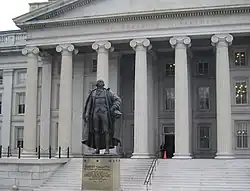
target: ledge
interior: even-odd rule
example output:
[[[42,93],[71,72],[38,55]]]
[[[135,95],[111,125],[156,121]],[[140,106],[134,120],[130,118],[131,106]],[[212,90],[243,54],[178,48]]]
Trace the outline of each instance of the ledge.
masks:
[[[61,159],[63,158],[59,159],[58,158],[46,159],[28,159],[22,158],[24,159],[10,158],[1,158],[0,160],[0,164],[36,164],[34,165],[39,164],[37,165],[42,164],[62,164],[67,163],[70,159],[66,158],[68,159]]]

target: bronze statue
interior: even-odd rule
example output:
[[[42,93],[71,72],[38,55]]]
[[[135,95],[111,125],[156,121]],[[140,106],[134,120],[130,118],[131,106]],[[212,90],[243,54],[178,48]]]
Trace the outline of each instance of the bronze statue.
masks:
[[[103,80],[98,80],[96,84],[96,88],[90,92],[85,104],[84,111],[84,119],[85,125],[83,133],[83,138],[82,143],[92,148],[96,149],[93,154],[100,154],[100,149],[105,149],[104,154],[110,154],[109,149],[113,148],[120,143],[120,135],[119,131],[115,127],[115,123],[116,119],[120,118],[121,114],[120,110],[121,100],[118,96],[111,92],[109,88],[108,89],[104,87],[105,85]]]

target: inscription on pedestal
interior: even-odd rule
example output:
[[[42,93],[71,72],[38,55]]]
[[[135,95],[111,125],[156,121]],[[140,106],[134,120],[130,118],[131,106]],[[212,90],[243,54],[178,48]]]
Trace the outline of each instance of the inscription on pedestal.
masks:
[[[106,191],[119,191],[120,189],[120,159],[116,156],[85,156],[83,160],[82,182],[82,190],[93,190],[97,191],[101,190]]]
[[[111,177],[112,179],[112,168],[111,170],[110,166],[106,166],[90,165],[86,165],[85,168],[84,177],[90,181],[93,181],[95,183],[105,183],[105,181],[108,181]]]

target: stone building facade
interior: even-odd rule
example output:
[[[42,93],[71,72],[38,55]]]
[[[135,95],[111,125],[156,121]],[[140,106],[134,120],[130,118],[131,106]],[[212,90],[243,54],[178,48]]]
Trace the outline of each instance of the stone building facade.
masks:
[[[160,150],[160,145],[165,144],[168,153],[174,153],[174,158],[219,158],[250,157],[250,109],[249,105],[250,49],[249,39],[250,23],[250,4],[245,0],[238,0],[236,4],[233,0],[207,1],[203,4],[196,0],[189,1],[179,0],[138,0],[134,1],[124,0],[74,0],[62,1],[58,0],[44,3],[30,3],[30,12],[13,20],[21,30],[0,32],[0,112],[0,142],[5,150],[10,145],[13,152],[20,145],[26,153],[34,155],[39,144],[43,152],[47,152],[50,145],[55,153],[60,145],[64,154],[69,146],[72,155],[80,155],[86,148],[81,145],[83,121],[82,116],[84,102],[89,91],[94,87],[96,79],[104,79],[107,85],[123,99],[122,109],[124,115],[116,127],[121,129],[122,143],[120,150],[126,157],[143,158],[153,157]]]

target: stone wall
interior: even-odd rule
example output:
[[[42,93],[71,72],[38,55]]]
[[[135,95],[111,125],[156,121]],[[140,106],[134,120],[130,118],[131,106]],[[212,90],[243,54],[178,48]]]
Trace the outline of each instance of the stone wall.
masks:
[[[7,158],[3,159],[0,159],[0,190],[12,190],[12,188],[16,187],[20,190],[31,190],[34,188],[38,187],[46,180],[61,166],[66,163],[67,163],[68,159],[18,159]]]

